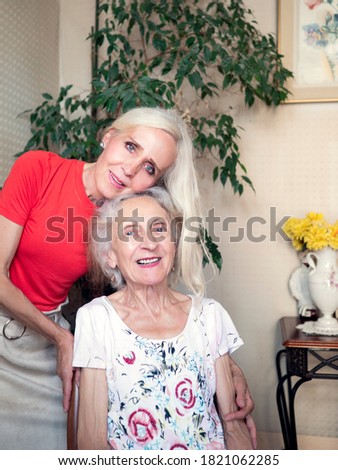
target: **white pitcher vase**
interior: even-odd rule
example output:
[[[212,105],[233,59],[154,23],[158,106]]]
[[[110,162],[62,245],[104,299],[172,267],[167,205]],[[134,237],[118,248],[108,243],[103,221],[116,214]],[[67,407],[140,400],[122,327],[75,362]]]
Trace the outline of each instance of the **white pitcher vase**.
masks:
[[[326,330],[338,330],[338,322],[334,315],[335,312],[338,307],[338,278],[337,251],[331,248],[327,247],[314,252],[309,252],[306,256],[306,260],[309,266],[309,289],[312,299],[322,315],[317,319],[317,326]]]

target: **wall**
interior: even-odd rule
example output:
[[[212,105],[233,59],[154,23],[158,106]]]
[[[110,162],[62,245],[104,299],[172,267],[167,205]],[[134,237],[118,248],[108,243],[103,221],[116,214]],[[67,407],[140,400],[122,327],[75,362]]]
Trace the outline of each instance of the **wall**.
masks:
[[[333,103],[285,104],[273,110],[257,103],[250,111],[238,104],[235,113],[236,122],[245,129],[241,133],[240,148],[244,163],[255,186],[255,194],[248,187],[242,197],[233,196],[229,188],[224,189],[210,182],[212,163],[208,169],[199,165],[202,175],[202,190],[206,208],[215,207],[216,214],[223,217],[233,216],[238,219],[229,232],[220,233],[224,267],[221,274],[209,284],[209,295],[215,297],[226,306],[243,336],[246,345],[234,356],[245,371],[256,405],[254,415],[259,432],[264,434],[264,446],[268,448],[282,448],[282,442],[279,436],[271,434],[271,439],[264,433],[279,433],[280,429],[275,400],[276,383],[275,354],[281,347],[281,338],[278,322],[282,316],[297,315],[295,302],[288,291],[288,281],[291,274],[299,265],[295,250],[277,234],[274,238],[270,225],[275,210],[277,222],[287,215],[302,217],[309,211],[323,212],[332,222],[338,218],[337,204],[338,192],[336,185],[338,170],[337,148],[338,136],[336,129],[338,103]],[[338,438],[338,400],[337,387],[335,381],[314,381],[303,385],[297,393],[296,406],[299,434]],[[277,2],[247,0],[246,4],[252,8],[262,32],[277,32]],[[260,217],[268,223],[253,225],[253,237],[245,230],[246,237],[240,242],[230,242],[230,236],[234,237],[238,228],[247,226],[252,217]],[[262,236],[266,237],[264,241],[251,240]],[[328,448],[330,443],[324,440],[323,448]],[[337,440],[332,444],[338,449]],[[318,445],[316,439],[310,445]]]
[[[60,5],[61,9],[60,14],[60,85],[63,86],[73,84],[71,92],[74,93],[85,94],[89,90],[91,77],[91,41],[87,39],[95,20],[95,0],[60,0]]]
[[[6,177],[13,163],[15,154],[22,150],[30,135],[28,117],[17,117],[22,111],[35,108],[42,100],[41,94],[46,91],[53,94],[58,91],[59,79],[59,68],[58,57],[59,45],[58,41],[59,19],[59,0],[0,0],[0,62],[1,66],[0,85],[0,100],[1,104],[0,121],[0,187]]]

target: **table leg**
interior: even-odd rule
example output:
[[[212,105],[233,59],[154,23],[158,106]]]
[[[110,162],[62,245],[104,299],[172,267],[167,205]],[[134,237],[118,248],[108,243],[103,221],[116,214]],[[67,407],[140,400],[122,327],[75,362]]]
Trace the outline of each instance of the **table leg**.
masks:
[[[276,366],[278,378],[278,384],[276,394],[277,407],[284,441],[285,449],[288,450],[298,450],[295,411],[294,405],[296,393],[301,384],[312,379],[306,378],[300,378],[293,386],[291,379],[294,375],[294,374],[288,372],[282,376],[281,365],[282,356],[286,356],[286,350],[282,350],[277,353],[276,360]],[[285,387],[287,391],[287,396],[285,392]]]

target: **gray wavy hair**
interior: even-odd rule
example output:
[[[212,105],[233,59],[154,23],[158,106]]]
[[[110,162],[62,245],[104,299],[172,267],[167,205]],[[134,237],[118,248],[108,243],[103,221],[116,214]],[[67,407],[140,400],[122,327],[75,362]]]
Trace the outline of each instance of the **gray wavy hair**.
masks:
[[[91,278],[92,282],[97,286],[102,283],[104,279],[108,279],[114,289],[119,290],[125,285],[125,281],[119,267],[112,268],[108,262],[109,251],[111,250],[113,227],[113,223],[118,223],[118,213],[123,202],[130,199],[146,196],[154,198],[169,216],[170,222],[171,236],[175,243],[177,248],[174,264],[174,270],[170,273],[168,281],[170,286],[180,280],[180,272],[178,260],[180,259],[181,243],[182,215],[177,211],[167,190],[161,187],[153,187],[141,192],[122,195],[112,200],[106,200],[102,206],[98,209],[96,214],[92,219],[91,230],[88,253]]]

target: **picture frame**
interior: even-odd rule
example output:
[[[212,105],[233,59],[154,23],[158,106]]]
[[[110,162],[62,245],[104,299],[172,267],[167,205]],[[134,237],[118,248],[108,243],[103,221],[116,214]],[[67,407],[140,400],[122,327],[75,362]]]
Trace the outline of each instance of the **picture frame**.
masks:
[[[293,72],[293,77],[287,80],[286,87],[290,92],[289,98],[284,103],[321,102],[329,102],[338,101],[338,7],[335,6],[336,2],[329,0],[278,0],[278,51],[282,56],[283,66]]]

